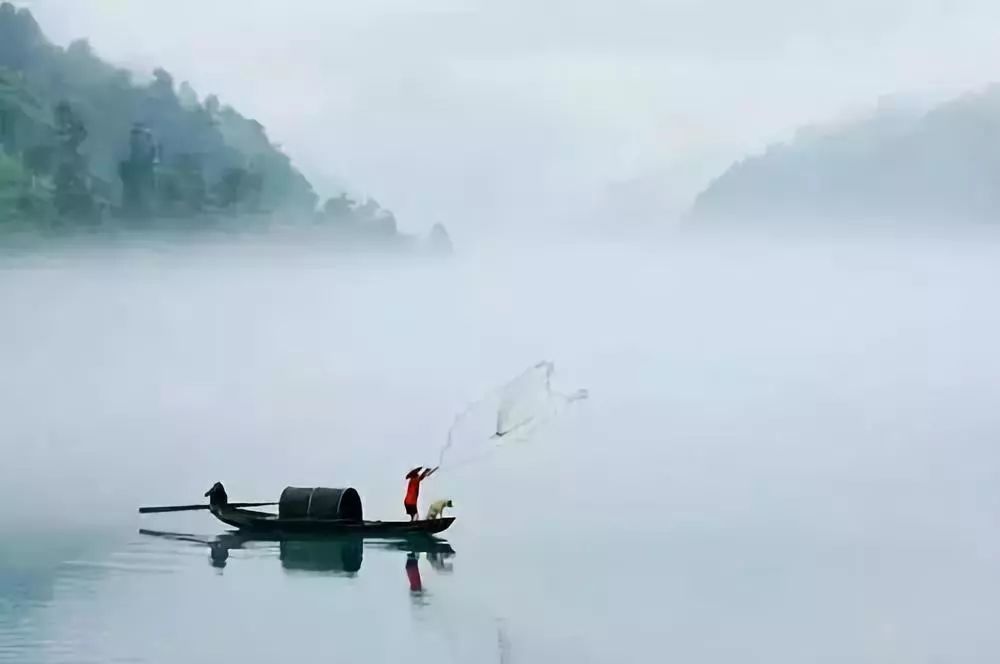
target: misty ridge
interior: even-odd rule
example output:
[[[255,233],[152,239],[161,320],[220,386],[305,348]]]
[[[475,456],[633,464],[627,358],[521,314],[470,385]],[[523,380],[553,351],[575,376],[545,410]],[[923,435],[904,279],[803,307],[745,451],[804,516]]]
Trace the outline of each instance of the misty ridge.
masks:
[[[866,116],[843,122],[800,128],[790,142],[772,145],[762,154],[741,159],[714,180],[697,198],[686,222],[696,225],[769,224],[808,226],[846,225],[857,227],[970,227],[996,222],[1000,205],[1000,85],[995,84],[925,110],[886,100]]]
[[[167,69],[155,68],[148,80],[101,60],[86,40],[76,40],[63,49],[48,40],[30,11],[6,2],[0,5],[0,230],[18,232],[117,229],[166,230],[186,234],[196,230],[312,229],[347,248],[429,249],[434,253],[451,251],[450,233],[437,223],[423,239],[401,233],[395,215],[369,196],[358,201],[344,192],[323,201],[308,178],[269,136],[263,125],[209,94],[203,97],[186,82],[177,83]],[[681,228],[736,228],[759,232],[774,223],[788,228],[951,227],[992,221],[1000,201],[1000,182],[996,176],[1000,150],[1000,86],[992,86],[927,110],[883,103],[868,116],[846,122],[801,128],[793,140],[735,162],[700,192],[682,217]],[[610,190],[610,204],[588,213],[621,228],[629,218],[641,218],[646,226],[669,228],[673,212],[662,194],[685,177],[681,168]],[[582,225],[560,231],[561,236],[585,233]],[[685,161],[694,171],[695,156]]]
[[[321,203],[311,183],[280,148],[269,140],[264,126],[210,95],[202,99],[186,81],[177,86],[170,72],[158,67],[148,82],[137,81],[131,72],[101,61],[86,40],[77,40],[64,49],[49,42],[31,13],[6,2],[0,5],[0,229],[15,231],[76,230],[115,227],[188,231],[207,228],[239,229],[272,227],[277,224],[322,228],[346,244],[411,249],[417,240],[399,233],[394,215],[370,197],[358,202],[344,192]],[[451,245],[444,227],[435,225],[428,239],[431,249],[447,251]]]

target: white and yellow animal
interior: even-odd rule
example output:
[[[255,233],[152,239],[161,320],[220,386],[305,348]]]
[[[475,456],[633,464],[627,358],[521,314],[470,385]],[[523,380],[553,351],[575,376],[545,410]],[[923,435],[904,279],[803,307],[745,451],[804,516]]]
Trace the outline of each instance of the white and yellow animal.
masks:
[[[428,509],[426,517],[427,520],[437,519],[443,516],[443,512],[446,507],[453,507],[453,502],[449,499],[442,499],[431,503]]]

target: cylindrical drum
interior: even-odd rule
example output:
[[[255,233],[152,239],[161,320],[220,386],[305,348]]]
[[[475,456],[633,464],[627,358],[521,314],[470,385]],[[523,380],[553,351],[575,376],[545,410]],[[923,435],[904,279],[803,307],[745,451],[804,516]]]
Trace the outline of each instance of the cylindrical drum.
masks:
[[[286,519],[294,518],[337,519],[359,521],[363,519],[362,503],[358,492],[352,488],[334,488],[318,487],[312,488],[286,487],[282,493],[279,502],[279,518]]]

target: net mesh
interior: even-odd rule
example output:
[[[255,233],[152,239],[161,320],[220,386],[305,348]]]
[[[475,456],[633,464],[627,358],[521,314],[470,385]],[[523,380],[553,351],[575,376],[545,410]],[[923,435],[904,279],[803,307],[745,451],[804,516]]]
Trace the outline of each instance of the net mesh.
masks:
[[[588,391],[583,389],[567,394],[556,391],[551,385],[555,369],[553,362],[544,361],[536,364],[492,391],[478,401],[465,408],[455,419],[439,457],[439,465],[444,465],[446,460],[451,467],[471,462],[491,452],[498,446],[529,440],[571,403],[588,397]]]

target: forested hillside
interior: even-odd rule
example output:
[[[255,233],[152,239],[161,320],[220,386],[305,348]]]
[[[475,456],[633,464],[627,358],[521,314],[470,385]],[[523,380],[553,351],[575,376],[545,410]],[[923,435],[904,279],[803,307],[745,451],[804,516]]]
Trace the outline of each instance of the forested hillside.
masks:
[[[268,137],[265,127],[209,94],[203,98],[185,82],[178,83],[166,69],[156,69],[146,81],[99,58],[87,41],[77,41],[64,48],[51,44],[29,11],[4,2],[0,7],[0,225],[52,227],[111,224],[190,227],[223,219],[301,221],[308,224],[325,224],[350,236],[381,240],[399,238],[394,216],[372,199],[356,201],[343,194],[321,204],[309,181]]]

